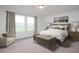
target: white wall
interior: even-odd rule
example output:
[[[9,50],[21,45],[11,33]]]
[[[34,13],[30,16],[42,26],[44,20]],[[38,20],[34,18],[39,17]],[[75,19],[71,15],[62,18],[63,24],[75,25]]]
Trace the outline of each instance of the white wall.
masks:
[[[38,17],[37,22],[37,32],[41,31],[41,29],[42,31],[44,26],[42,25],[44,25],[43,22],[44,22],[43,17]]]
[[[46,26],[51,22],[53,22],[53,18],[55,17],[68,16],[69,16],[69,23],[71,23],[75,21],[79,21],[79,11],[73,11],[75,12],[71,12],[60,14],[54,15],[50,15],[43,18],[40,18],[41,24],[43,24],[38,27],[42,27],[37,29],[39,29],[39,31],[43,29],[45,29]]]
[[[4,10],[0,10],[0,34],[3,33],[7,32],[6,31],[6,14]]]

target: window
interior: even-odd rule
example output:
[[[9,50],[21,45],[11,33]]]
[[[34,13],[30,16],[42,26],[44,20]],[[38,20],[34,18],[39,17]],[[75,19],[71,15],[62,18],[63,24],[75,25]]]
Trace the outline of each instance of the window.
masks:
[[[34,32],[34,17],[21,15],[17,14],[16,13],[15,18],[16,28],[16,32]]]
[[[20,15],[16,14],[15,16],[16,28],[16,32],[20,32],[25,31],[25,17],[22,15]]]
[[[28,16],[27,19],[27,31],[32,31],[30,32],[34,31],[34,17],[32,17]]]

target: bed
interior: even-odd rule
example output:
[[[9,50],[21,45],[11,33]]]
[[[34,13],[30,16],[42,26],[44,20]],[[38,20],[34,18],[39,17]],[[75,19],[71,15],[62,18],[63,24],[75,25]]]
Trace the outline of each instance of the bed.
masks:
[[[50,23],[50,24],[46,29],[41,31],[33,36],[34,43],[35,42],[39,44],[44,46],[45,47],[52,49],[52,47],[56,47],[54,46],[59,45],[61,46],[64,41],[68,39],[69,35],[68,31],[69,33],[69,30],[70,24],[66,22],[56,22],[54,23]]]

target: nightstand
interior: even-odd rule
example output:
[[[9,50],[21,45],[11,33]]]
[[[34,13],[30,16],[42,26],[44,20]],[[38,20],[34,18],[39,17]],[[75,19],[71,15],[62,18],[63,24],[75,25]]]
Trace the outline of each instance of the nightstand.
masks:
[[[77,40],[79,40],[79,32],[74,32],[70,31],[69,33],[71,38],[76,41]]]

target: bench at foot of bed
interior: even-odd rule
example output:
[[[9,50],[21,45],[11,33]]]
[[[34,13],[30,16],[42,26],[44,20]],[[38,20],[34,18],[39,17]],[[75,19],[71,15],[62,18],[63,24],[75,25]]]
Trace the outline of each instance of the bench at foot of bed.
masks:
[[[34,42],[35,42],[47,48],[52,49],[54,50],[56,47],[56,38],[50,37],[51,36],[39,35],[34,35],[33,38]]]

